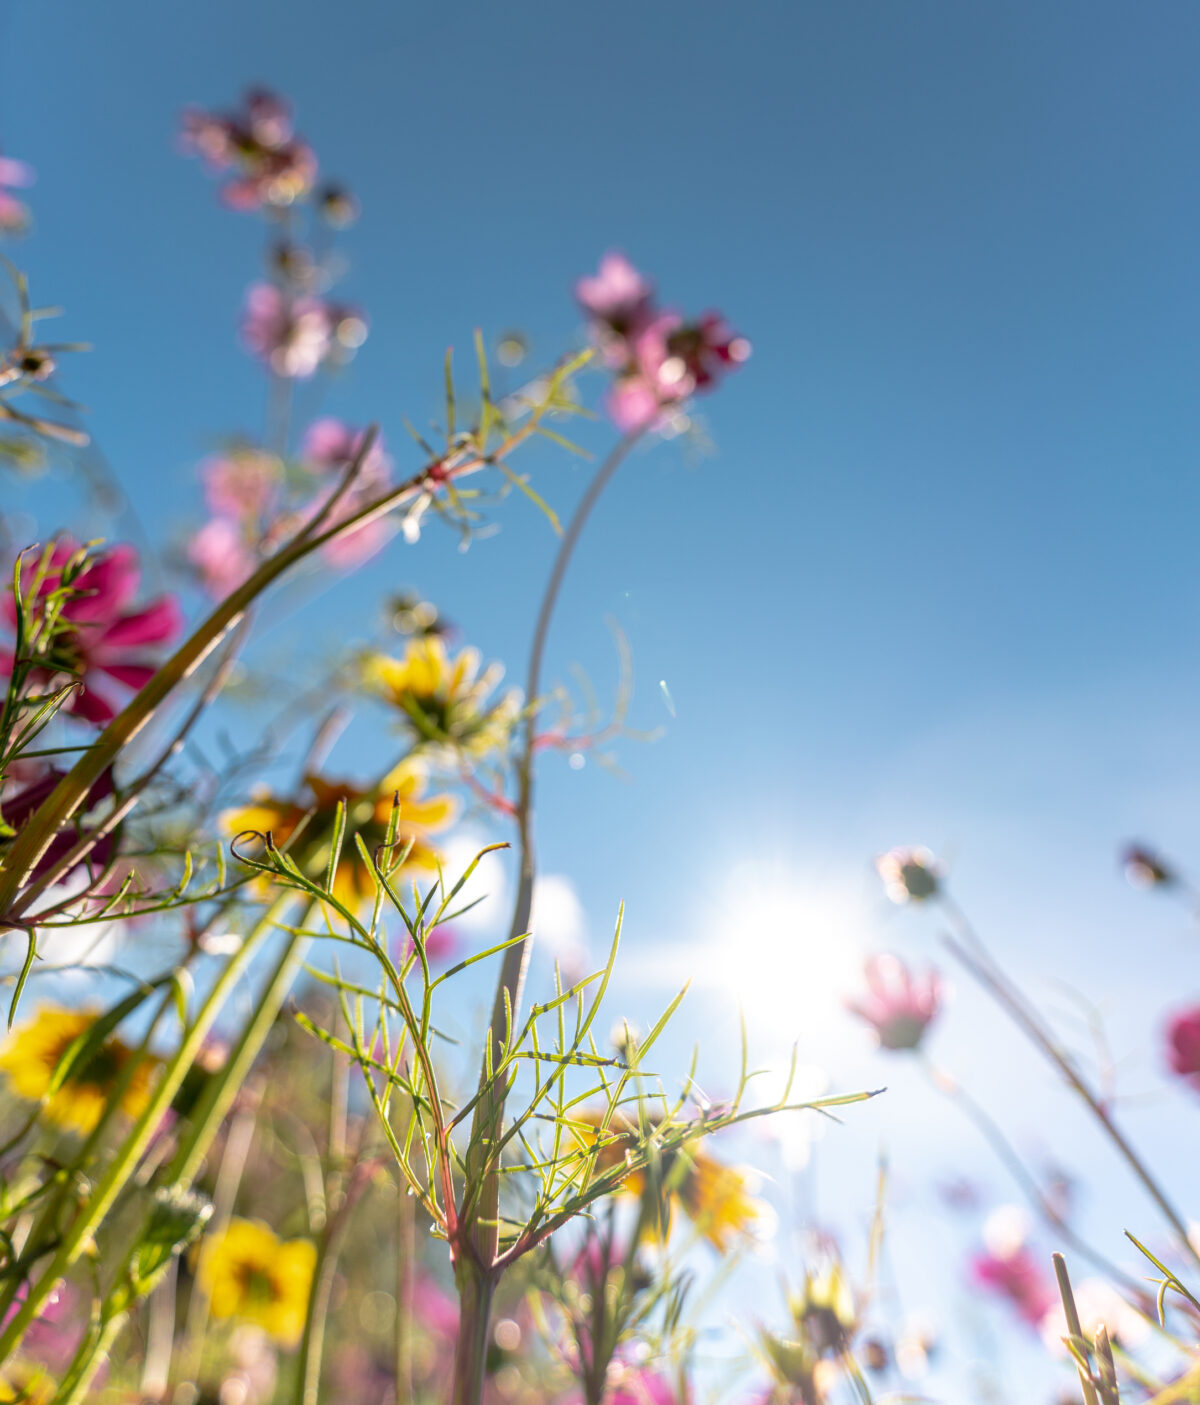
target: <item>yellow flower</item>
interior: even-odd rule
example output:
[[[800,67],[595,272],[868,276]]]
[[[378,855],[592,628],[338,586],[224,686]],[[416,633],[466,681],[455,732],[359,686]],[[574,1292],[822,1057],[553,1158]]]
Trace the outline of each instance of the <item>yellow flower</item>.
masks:
[[[98,1016],[96,1011],[72,1011],[56,1006],[43,1006],[31,1021],[15,1029],[0,1048],[0,1067],[17,1097],[40,1102],[47,1094],[54,1074],[71,1044],[91,1027]],[[44,1106],[46,1120],[86,1135],[94,1129],[107,1105],[114,1085],[133,1053],[118,1037],[111,1036],[81,1065],[76,1066]],[[121,1098],[121,1108],[130,1118],[139,1116],[149,1100],[153,1061],[147,1058],[139,1064]]]
[[[265,1223],[234,1217],[222,1235],[202,1247],[198,1271],[199,1286],[208,1294],[213,1316],[220,1319],[237,1317],[257,1324],[282,1345],[294,1347],[302,1335],[317,1251],[311,1240],[281,1241]]]
[[[56,1393],[56,1386],[44,1370],[26,1367],[19,1376],[0,1376],[0,1405],[7,1405],[12,1402],[16,1405],[49,1405]]]
[[[440,858],[427,839],[451,825],[457,805],[449,794],[426,796],[425,773],[413,760],[402,761],[374,790],[364,790],[342,781],[329,781],[314,775],[304,777],[309,795],[289,802],[263,795],[248,807],[226,813],[221,820],[227,834],[236,835],[250,830],[272,835],[274,843],[311,878],[323,879],[329,861],[338,802],[346,805],[346,833],[332,891],[335,898],[349,909],[357,909],[374,900],[376,889],[373,873],[361,858],[353,835],[360,834],[369,854],[386,841],[394,795],[400,803],[396,851],[411,839],[412,847],[404,867],[435,871]]]
[[[732,1240],[750,1234],[760,1216],[760,1202],[752,1195],[746,1174],[715,1159],[694,1144],[663,1156],[662,1181],[668,1192],[667,1215],[669,1221],[670,1201],[677,1201],[692,1223],[718,1252],[725,1253]],[[601,1173],[621,1164],[639,1139],[635,1123],[615,1117],[609,1123],[595,1164]],[[622,1190],[637,1197],[643,1195],[647,1184],[644,1170],[634,1171],[622,1182]],[[576,1135],[587,1151],[596,1140],[576,1130]],[[578,1121],[598,1126],[599,1119],[585,1113]]]
[[[509,690],[489,705],[488,700],[503,675],[503,667],[494,663],[480,673],[481,656],[477,650],[467,648],[451,659],[441,637],[427,636],[411,640],[402,659],[371,652],[361,662],[361,679],[367,690],[401,712],[418,739],[477,759],[506,746],[521,709],[520,690]]]

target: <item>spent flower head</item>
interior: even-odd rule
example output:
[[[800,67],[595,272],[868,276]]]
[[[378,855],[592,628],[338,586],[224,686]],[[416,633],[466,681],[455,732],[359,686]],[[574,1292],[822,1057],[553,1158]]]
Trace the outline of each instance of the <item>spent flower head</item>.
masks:
[[[203,158],[211,170],[231,176],[222,189],[222,199],[230,208],[246,211],[286,208],[310,192],[317,176],[317,160],[310,146],[295,135],[289,106],[279,97],[264,89],[252,89],[246,93],[241,107],[225,114],[192,106],[184,111],[181,134],[184,150]]]
[[[888,897],[898,905],[911,901],[924,901],[936,896],[940,889],[940,869],[932,852],[925,847],[899,847],[889,851],[876,859],[876,868],[883,882]]]

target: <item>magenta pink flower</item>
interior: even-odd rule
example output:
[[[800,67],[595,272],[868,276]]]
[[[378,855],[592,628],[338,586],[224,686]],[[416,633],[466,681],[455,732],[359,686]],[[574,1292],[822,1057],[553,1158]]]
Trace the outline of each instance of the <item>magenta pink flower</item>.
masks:
[[[940,1005],[940,981],[936,972],[931,970],[922,977],[915,977],[898,957],[887,954],[869,957],[864,966],[868,995],[847,1003],[847,1008],[874,1027],[881,1048],[891,1050],[912,1050],[919,1046]]]
[[[1168,1058],[1171,1071],[1189,1082],[1195,1089],[1200,1090],[1200,1006],[1196,1006],[1174,1016],[1169,1022],[1167,1028]]]
[[[681,405],[693,395],[713,389],[724,372],[743,363],[751,353],[749,340],[732,332],[720,314],[707,313],[695,322],[687,322],[679,313],[658,311],[653,305],[651,284],[620,254],[610,253],[603,258],[598,275],[581,278],[576,285],[576,297],[591,318],[593,335],[605,363],[618,373],[607,398],[608,411],[619,429],[629,432],[666,427],[671,409]]]
[[[258,450],[239,449],[208,459],[201,466],[199,471],[206,503],[213,512],[236,518],[259,519],[269,510],[277,494],[282,474],[281,465],[276,457]]]
[[[95,828],[84,822],[88,813],[114,793],[112,771],[109,767],[93,785],[72,821],[55,835],[32,871],[32,877],[37,878],[53,869],[89,830]],[[3,795],[2,808],[4,821],[17,834],[65,776],[65,772],[53,766],[45,766],[21,788]],[[115,851],[116,837],[110,832],[96,841],[86,858],[64,871],[56,881],[64,882],[84,863],[98,872],[107,866]]]
[[[1028,1247],[1022,1245],[1003,1255],[990,1252],[979,1253],[971,1260],[971,1275],[979,1285],[1005,1298],[1025,1323],[1036,1328],[1054,1307],[1057,1299],[1048,1274]]]
[[[679,1405],[679,1400],[673,1388],[663,1376],[649,1369],[625,1370],[617,1379],[615,1387],[607,1397],[609,1405]]]
[[[11,190],[28,187],[34,183],[35,175],[32,167],[20,161],[0,156],[0,233],[18,233],[28,226],[30,219],[28,207],[11,194]]]
[[[135,692],[145,686],[157,669],[144,653],[145,646],[170,642],[182,629],[182,615],[175,596],[163,596],[141,610],[127,611],[140,585],[140,571],[133,547],[119,545],[96,554],[72,584],[77,594],[64,605],[60,617],[70,626],[56,641],[61,672],[72,672],[84,685],[66,706],[70,712],[93,724],[106,725],[115,715],[117,709],[104,690],[95,688],[96,675],[103,674]],[[62,569],[77,548],[65,539],[54,548],[50,570],[39,592],[43,597],[59,587]],[[11,625],[16,624],[16,605],[11,595],[5,596],[5,612]]]
[[[257,565],[257,556],[247,543],[237,523],[226,517],[214,517],[194,534],[187,546],[187,559],[196,570],[205,591],[216,599],[222,599],[248,578]]]
[[[248,92],[240,110],[225,115],[194,107],[185,110],[182,121],[182,142],[185,150],[201,156],[214,171],[235,171],[234,177],[222,189],[222,200],[233,209],[250,211],[267,207],[286,207],[304,196],[312,187],[317,177],[317,162],[311,147],[294,135],[289,107],[279,98],[263,89]]]

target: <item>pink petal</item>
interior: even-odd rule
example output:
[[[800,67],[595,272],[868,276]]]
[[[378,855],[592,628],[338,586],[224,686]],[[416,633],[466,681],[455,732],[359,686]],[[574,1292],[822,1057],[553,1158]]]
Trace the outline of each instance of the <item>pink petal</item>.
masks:
[[[165,596],[139,612],[126,615],[114,622],[97,642],[96,650],[108,651],[113,648],[128,648],[147,644],[168,642],[179,634],[183,627],[183,613],[175,596]]]
[[[110,722],[116,714],[112,705],[100,694],[95,692],[88,683],[83,689],[76,693],[73,700],[69,705],[69,711],[74,715],[95,725],[103,726]]]
[[[135,691],[139,691],[155,676],[157,669],[151,665],[134,663],[106,662],[97,660],[94,667]]]
[[[133,547],[123,544],[114,547],[97,558],[76,580],[73,586],[82,593],[64,607],[63,616],[76,623],[106,623],[118,616],[136,594],[140,580],[137,554]]]

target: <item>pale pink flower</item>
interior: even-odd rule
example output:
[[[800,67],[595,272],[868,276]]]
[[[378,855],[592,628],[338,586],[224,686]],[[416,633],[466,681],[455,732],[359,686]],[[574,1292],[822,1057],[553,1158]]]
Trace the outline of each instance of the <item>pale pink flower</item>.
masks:
[[[678,313],[668,312],[658,316],[639,333],[635,341],[635,358],[638,371],[654,389],[663,404],[674,403],[714,388],[723,374],[745,362],[751,354],[751,345],[747,339],[732,332],[725,320],[717,313],[706,313],[697,322],[687,323]]]
[[[1168,1062],[1172,1072],[1187,1081],[1200,1092],[1200,1005],[1183,1011],[1171,1018],[1167,1026]]]
[[[307,466],[320,472],[336,473],[344,470],[353,460],[362,442],[365,431],[355,429],[334,417],[325,417],[312,423],[305,434],[301,451],[301,458]],[[377,436],[363,464],[361,477],[385,484],[390,477],[393,464],[385,449],[381,435]]]
[[[898,957],[887,954],[869,957],[864,967],[868,993],[858,1000],[847,1002],[848,1009],[874,1027],[880,1047],[890,1050],[912,1050],[919,1046],[940,1005],[940,981],[936,972],[930,970],[922,977],[913,975]]]
[[[653,286],[619,252],[610,252],[602,258],[598,274],[581,277],[575,284],[575,297],[591,318],[593,333],[607,365],[618,367],[629,359],[631,341],[646,325],[652,313]]]
[[[188,560],[197,571],[204,589],[216,599],[222,599],[250,576],[257,565],[256,555],[247,544],[237,523],[226,517],[214,517],[200,528],[191,539],[187,548]]]
[[[248,290],[243,312],[242,335],[247,349],[271,368],[279,376],[290,378],[307,378],[314,375],[332,349],[333,328],[327,304],[317,297],[307,296],[290,299],[274,284],[258,283]]]
[[[18,233],[28,226],[30,219],[28,207],[10,193],[13,189],[26,188],[35,182],[35,174],[33,168],[21,161],[0,156],[0,233]]]
[[[236,518],[258,519],[268,511],[276,497],[282,475],[282,466],[274,455],[251,449],[236,449],[228,453],[208,459],[201,466],[199,472],[207,505],[213,512]]]
[[[989,1251],[980,1252],[971,1261],[971,1273],[975,1282],[1007,1300],[1024,1323],[1037,1328],[1055,1305],[1057,1297],[1047,1271],[1027,1246],[1019,1245],[1004,1253]]]
[[[137,692],[154,676],[157,667],[145,655],[144,646],[167,643],[181,631],[183,622],[179,604],[174,596],[163,596],[140,610],[127,610],[137,593],[141,575],[135,550],[126,544],[97,552],[71,585],[76,594],[63,606],[59,616],[69,627],[56,641],[65,671],[80,679],[85,686],[74,693],[66,708],[75,715],[100,726],[109,723],[117,712],[105,689],[96,690],[95,678],[100,673]],[[77,549],[71,541],[61,540],[51,556],[51,568],[39,591],[42,598],[59,587],[62,569]],[[11,625],[16,624],[16,604],[10,593],[4,599],[4,611]],[[4,666],[11,670],[11,657]]]

